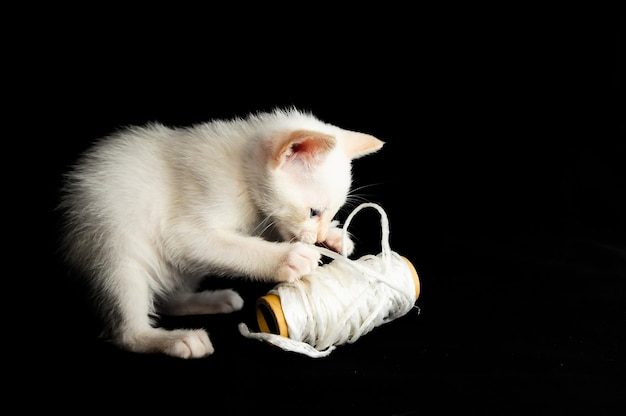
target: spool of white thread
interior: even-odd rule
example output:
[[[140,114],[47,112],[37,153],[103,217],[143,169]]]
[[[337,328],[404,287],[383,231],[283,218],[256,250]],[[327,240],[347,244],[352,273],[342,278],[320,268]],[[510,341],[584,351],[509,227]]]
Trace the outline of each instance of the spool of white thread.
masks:
[[[389,227],[386,214],[378,204],[364,203],[357,207],[346,220],[343,237],[346,238],[347,228],[354,215],[363,208],[370,207],[377,209],[381,215],[382,235],[382,252],[376,256],[366,255],[357,260],[348,259],[345,253],[340,254],[318,246],[320,252],[334,260],[320,267],[316,271],[296,282],[279,284],[256,302],[256,315],[260,333],[252,333],[244,323],[239,324],[239,331],[246,337],[265,341],[290,351],[297,352],[316,358],[328,355],[336,346],[347,342],[352,343],[375,327],[405,315],[414,305],[420,294],[420,283],[416,269],[407,258],[391,251],[389,244]]]
[[[261,332],[274,334],[289,338],[289,332],[287,319],[283,310],[280,296],[276,293],[269,293],[257,299],[256,306],[256,316],[258,325]],[[415,290],[415,302],[420,295],[420,286],[419,277],[416,270],[411,262],[405,256],[399,256],[405,261],[408,268],[407,276],[413,279]]]

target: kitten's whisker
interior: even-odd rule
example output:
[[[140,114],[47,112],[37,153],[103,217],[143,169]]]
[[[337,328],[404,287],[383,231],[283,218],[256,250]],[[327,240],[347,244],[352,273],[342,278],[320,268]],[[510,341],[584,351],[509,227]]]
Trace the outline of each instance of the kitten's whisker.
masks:
[[[367,197],[366,199],[366,195],[358,194],[360,195],[352,195],[348,197],[347,202],[352,209],[361,203],[366,202],[371,202]]]
[[[271,214],[269,215],[268,215],[261,221],[259,223],[252,231],[253,234],[262,235],[269,229],[274,226],[276,222],[273,219],[273,215]]]
[[[371,195],[359,192],[366,188],[380,185],[384,184],[381,181],[380,183],[376,183],[364,185],[350,190],[347,196],[346,204],[344,204],[344,209],[351,208],[355,207],[361,203],[366,202],[371,202],[367,197]]]
[[[266,231],[275,226],[275,222],[271,222],[265,227],[261,230],[260,235],[265,235]]]
[[[344,205],[340,208],[339,213],[343,214],[350,211],[361,203],[368,202],[372,202],[367,198],[367,194],[360,194],[352,193],[348,195],[348,196]]]
[[[356,188],[350,190],[349,194],[352,194],[357,192],[361,190],[366,188],[371,187],[382,185],[385,184],[382,182],[378,182],[380,183],[375,183],[363,185]]]

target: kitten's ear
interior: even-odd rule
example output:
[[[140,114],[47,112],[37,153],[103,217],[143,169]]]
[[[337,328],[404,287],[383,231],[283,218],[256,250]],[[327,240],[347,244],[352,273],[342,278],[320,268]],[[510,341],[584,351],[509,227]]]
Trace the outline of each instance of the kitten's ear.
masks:
[[[328,152],[335,147],[337,141],[335,137],[317,132],[298,130],[289,133],[279,140],[273,153],[272,164],[275,169],[289,162],[299,162],[303,163],[307,166],[312,166],[321,161]]]
[[[344,131],[342,138],[342,146],[345,152],[350,159],[356,159],[377,151],[383,147],[384,142],[371,135],[352,131]]]

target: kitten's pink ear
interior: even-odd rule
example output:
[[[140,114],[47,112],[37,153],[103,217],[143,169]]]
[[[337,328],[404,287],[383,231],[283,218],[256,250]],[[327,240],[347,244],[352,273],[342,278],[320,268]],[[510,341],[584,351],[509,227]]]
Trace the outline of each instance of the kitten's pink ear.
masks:
[[[350,131],[344,131],[342,138],[342,145],[345,152],[350,159],[355,159],[377,151],[383,147],[384,142],[375,137],[374,136],[362,133]]]
[[[273,155],[273,167],[276,168],[281,166],[287,162],[299,161],[308,166],[312,166],[321,161],[328,152],[336,146],[336,139],[332,136],[317,132],[298,130],[290,133],[280,140]]]

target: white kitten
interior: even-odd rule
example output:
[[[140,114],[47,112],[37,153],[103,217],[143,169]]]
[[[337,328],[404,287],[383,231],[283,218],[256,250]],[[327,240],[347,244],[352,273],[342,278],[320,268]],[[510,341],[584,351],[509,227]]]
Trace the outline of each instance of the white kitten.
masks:
[[[381,149],[383,142],[370,135],[350,131],[322,122],[309,113],[289,109],[251,115],[246,118],[204,123],[187,128],[169,128],[159,124],[125,129],[94,144],[67,175],[60,206],[65,218],[63,249],[69,263],[88,283],[93,292],[93,303],[103,323],[103,336],[122,348],[136,352],[163,353],[182,358],[204,357],[214,352],[206,331],[199,329],[166,330],[155,326],[153,318],[160,313],[175,315],[225,313],[242,309],[243,299],[231,289],[195,292],[201,280],[208,275],[230,275],[270,282],[294,281],[319,266],[320,254],[312,245],[319,242],[341,252],[341,232],[333,218],[347,199],[351,184],[351,160]],[[348,241],[347,254],[352,252],[352,242]]]

